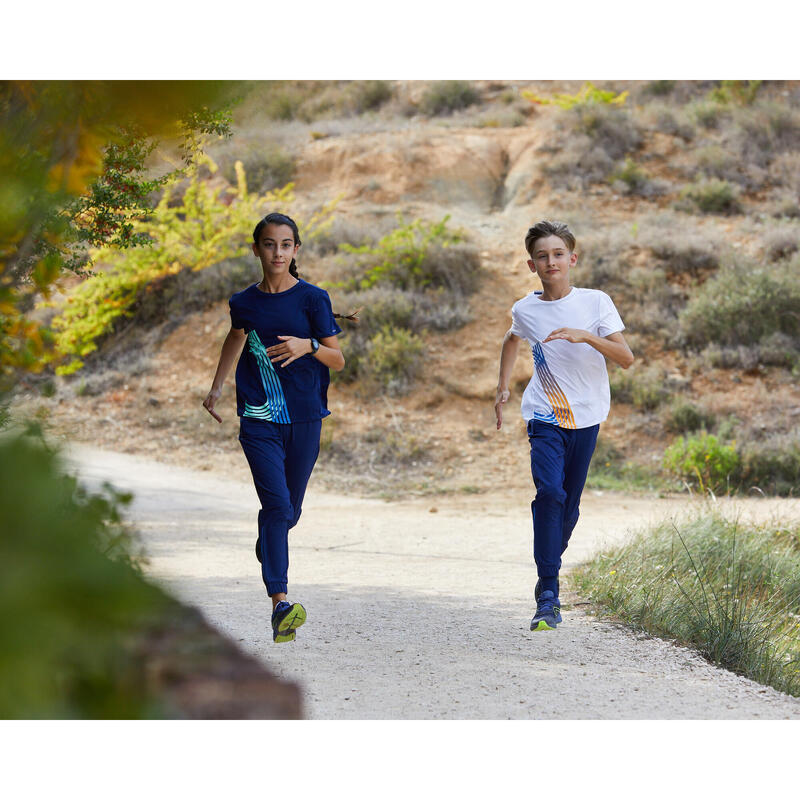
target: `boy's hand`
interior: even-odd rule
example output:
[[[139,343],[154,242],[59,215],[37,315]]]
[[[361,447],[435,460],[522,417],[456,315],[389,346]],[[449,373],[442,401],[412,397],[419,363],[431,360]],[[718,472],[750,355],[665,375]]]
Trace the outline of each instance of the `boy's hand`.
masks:
[[[550,333],[547,338],[543,339],[543,343],[555,340],[564,340],[573,343],[587,343],[587,337],[590,335],[588,331],[578,329],[566,328],[559,328]]]
[[[283,343],[266,348],[266,351],[272,362],[284,362],[280,365],[284,367],[299,358],[312,352],[311,341],[307,339],[288,336],[277,336]]]
[[[502,389],[498,388],[496,393],[495,412],[497,420],[497,430],[500,430],[502,425],[502,407],[508,400],[510,396],[510,391],[507,389]]]

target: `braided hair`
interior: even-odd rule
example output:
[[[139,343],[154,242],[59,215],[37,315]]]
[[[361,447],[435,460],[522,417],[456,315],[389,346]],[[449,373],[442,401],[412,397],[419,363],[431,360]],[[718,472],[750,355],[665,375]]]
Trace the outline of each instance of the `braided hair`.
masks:
[[[291,228],[295,246],[298,246],[302,244],[299,234],[298,226],[292,218],[284,214],[274,212],[267,215],[256,224],[253,233],[253,240],[257,245],[259,237],[264,227],[270,224],[281,225],[285,225]],[[361,310],[360,308],[348,315],[339,314],[334,312],[334,317],[338,319],[345,319],[355,324],[359,322],[357,315]],[[294,278],[299,279],[299,276],[295,259],[293,257],[289,268],[289,272]]]

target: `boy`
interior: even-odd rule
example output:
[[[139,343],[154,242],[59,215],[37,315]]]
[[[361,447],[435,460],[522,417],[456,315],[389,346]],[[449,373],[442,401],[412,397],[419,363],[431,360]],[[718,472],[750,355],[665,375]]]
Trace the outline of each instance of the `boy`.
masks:
[[[531,343],[535,369],[523,396],[521,409],[531,445],[531,470],[537,493],[533,503],[534,556],[538,577],[535,590],[536,610],[530,630],[552,630],[561,621],[558,576],[562,556],[579,516],[579,503],[600,425],[607,417],[610,406],[610,391],[604,356],[626,369],[635,359],[622,334],[624,325],[610,297],[599,290],[577,288],[570,285],[570,270],[577,262],[574,236],[565,223],[542,221],[530,228],[525,238],[529,268],[541,279],[542,291],[532,292],[512,306],[512,324],[503,341],[495,408],[498,431],[502,424],[502,408],[509,398],[509,382],[522,338]]]

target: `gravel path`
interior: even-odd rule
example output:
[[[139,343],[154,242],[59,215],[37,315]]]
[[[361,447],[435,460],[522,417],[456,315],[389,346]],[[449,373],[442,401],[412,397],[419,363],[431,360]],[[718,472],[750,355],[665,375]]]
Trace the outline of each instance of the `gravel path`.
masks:
[[[150,562],[148,572],[180,598],[200,608],[209,620],[248,652],[264,659],[274,673],[302,684],[308,719],[800,719],[800,701],[712,666],[692,652],[663,641],[642,637],[587,615],[573,594],[557,632],[529,632],[535,574],[532,564],[528,497],[511,494],[456,496],[414,499],[394,503],[322,493],[311,482],[301,521],[290,537],[290,598],[304,602],[310,616],[293,644],[274,645],[268,625],[269,608],[253,551],[257,500],[246,471],[225,478],[129,456],[76,446],[71,457],[87,484],[95,486],[106,480],[136,493],[131,515],[142,533]],[[629,530],[686,509],[691,501],[633,497],[587,492],[565,566],[575,565],[602,544],[622,540]],[[728,512],[765,517],[778,513],[800,517],[800,501],[756,500],[722,504]]]

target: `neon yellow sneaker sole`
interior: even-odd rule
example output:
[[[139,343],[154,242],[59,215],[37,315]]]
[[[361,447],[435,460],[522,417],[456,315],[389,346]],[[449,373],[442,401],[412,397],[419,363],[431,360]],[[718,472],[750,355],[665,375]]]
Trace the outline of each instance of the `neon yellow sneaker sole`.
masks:
[[[295,639],[295,633],[296,629],[303,625],[307,618],[306,611],[302,605],[298,603],[294,603],[284,612],[280,618],[273,623],[273,641],[279,643],[291,641]]]

